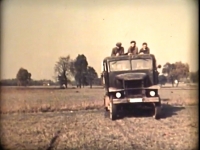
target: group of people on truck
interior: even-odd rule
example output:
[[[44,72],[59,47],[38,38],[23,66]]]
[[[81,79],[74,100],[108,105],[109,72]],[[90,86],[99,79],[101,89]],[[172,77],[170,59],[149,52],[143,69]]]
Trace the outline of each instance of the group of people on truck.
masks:
[[[136,43],[135,41],[131,41],[130,43],[130,47],[128,49],[127,53],[124,53],[124,47],[122,47],[122,43],[121,42],[117,42],[116,44],[116,48],[115,46],[112,50],[111,56],[115,56],[126,55],[137,55],[142,53],[145,54],[150,54],[150,50],[146,42],[145,41],[142,45],[142,47],[139,51],[138,53],[138,46],[137,48]]]

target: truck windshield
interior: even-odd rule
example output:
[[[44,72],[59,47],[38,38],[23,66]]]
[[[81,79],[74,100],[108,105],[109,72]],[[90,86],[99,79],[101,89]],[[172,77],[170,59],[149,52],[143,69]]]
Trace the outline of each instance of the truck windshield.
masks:
[[[112,61],[109,63],[110,67],[110,71],[122,71],[131,70],[131,65],[130,60],[121,60],[119,61]]]
[[[131,60],[132,70],[139,70],[148,69],[152,69],[152,60],[150,59],[133,59],[135,60]]]

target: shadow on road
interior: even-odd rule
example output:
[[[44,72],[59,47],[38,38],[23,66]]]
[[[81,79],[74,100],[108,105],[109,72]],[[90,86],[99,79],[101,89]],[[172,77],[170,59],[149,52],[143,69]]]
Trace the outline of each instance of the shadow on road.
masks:
[[[170,105],[166,104],[163,104],[162,113],[162,117],[161,115],[162,119],[174,116],[175,115],[177,115],[177,111],[178,112],[182,110],[186,108],[185,107],[177,106]]]
[[[122,119],[126,117],[130,118],[135,117],[141,118],[143,117],[147,118],[145,117],[153,117],[154,113],[154,109],[150,108],[136,108],[138,109],[131,110],[127,111],[129,110],[124,110],[120,112],[119,113],[117,120],[118,119]],[[186,108],[184,107],[179,107],[171,105],[165,104],[163,104],[162,107],[161,115],[160,119],[164,119],[173,116],[178,114],[176,113],[182,110]]]

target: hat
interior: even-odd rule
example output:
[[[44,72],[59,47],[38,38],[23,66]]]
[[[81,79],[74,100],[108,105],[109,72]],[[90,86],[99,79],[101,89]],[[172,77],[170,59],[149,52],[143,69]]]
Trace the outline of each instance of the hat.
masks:
[[[117,46],[119,47],[123,44],[121,42],[117,42],[116,45]]]

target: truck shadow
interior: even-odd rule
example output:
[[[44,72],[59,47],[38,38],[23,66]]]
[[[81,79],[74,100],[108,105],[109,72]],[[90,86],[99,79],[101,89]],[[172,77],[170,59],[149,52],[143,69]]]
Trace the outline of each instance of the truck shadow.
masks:
[[[126,118],[138,117],[136,118],[149,117],[153,117],[154,113],[154,110],[150,108],[138,108],[133,111],[129,110],[130,111],[123,111],[119,112],[117,120],[118,119],[122,119],[128,117]],[[166,104],[162,104],[162,107],[160,119],[163,119],[171,117],[175,115],[177,115],[178,112],[184,109],[185,109],[185,107],[175,106]]]
[[[176,116],[178,112],[186,108],[182,106],[175,106],[167,104],[162,104],[163,108],[162,107],[161,119],[163,119],[174,116],[175,114]]]

